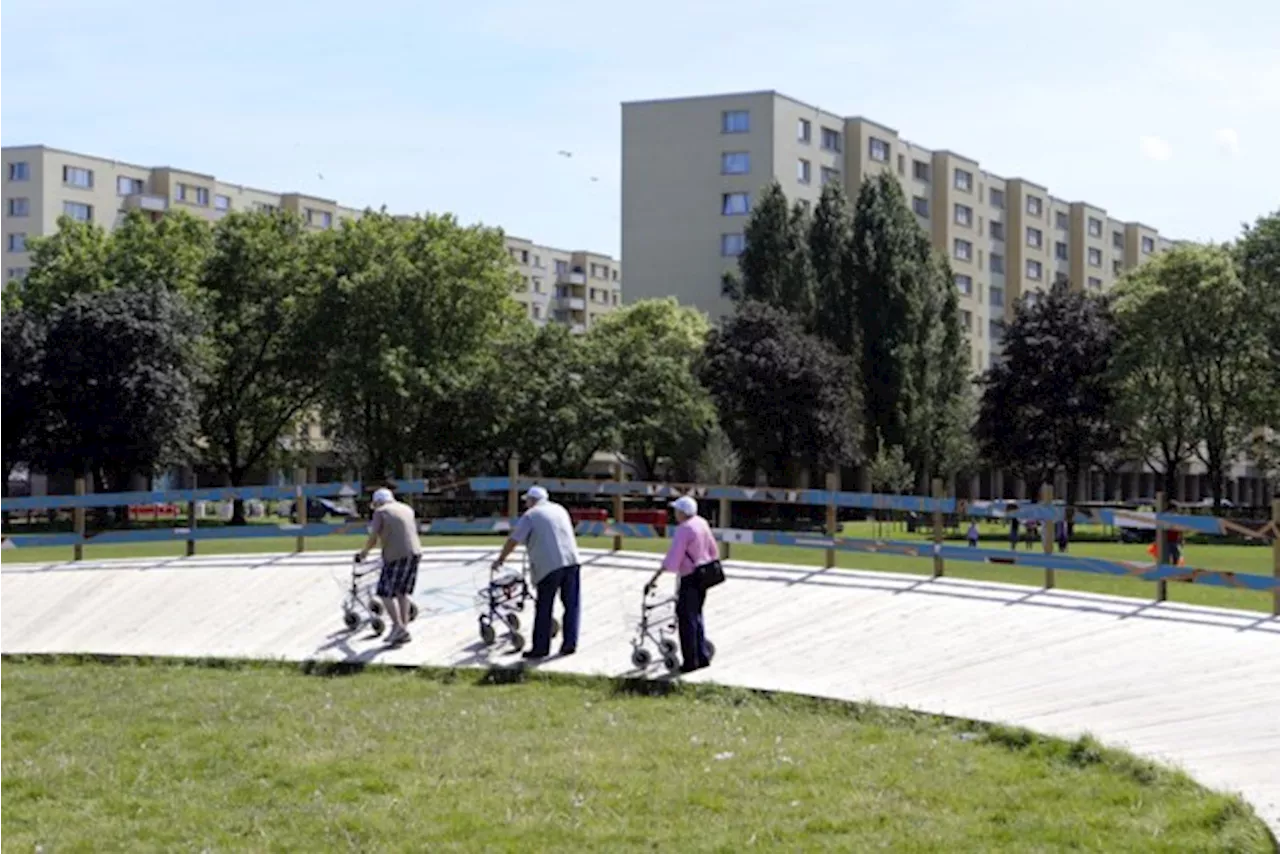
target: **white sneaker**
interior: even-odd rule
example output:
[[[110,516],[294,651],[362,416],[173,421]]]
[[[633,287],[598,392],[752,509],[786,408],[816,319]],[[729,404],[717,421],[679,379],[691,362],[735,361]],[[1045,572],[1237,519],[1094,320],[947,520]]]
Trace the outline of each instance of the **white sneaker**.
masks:
[[[399,645],[411,641],[411,637],[407,629],[399,626],[393,628],[386,638],[386,642],[391,645]]]

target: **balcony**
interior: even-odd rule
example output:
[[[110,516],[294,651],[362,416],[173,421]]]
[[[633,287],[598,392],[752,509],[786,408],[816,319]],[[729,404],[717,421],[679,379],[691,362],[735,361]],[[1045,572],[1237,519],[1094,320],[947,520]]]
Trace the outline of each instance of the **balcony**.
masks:
[[[577,311],[585,311],[586,307],[586,302],[584,298],[571,296],[561,296],[557,298],[556,303],[559,308]]]
[[[586,285],[586,274],[580,271],[573,271],[575,272],[558,273],[556,279],[557,283],[563,284],[582,285]]]
[[[126,196],[124,200],[124,210],[138,210],[152,212],[164,212],[168,206],[168,200],[164,196],[147,193],[134,193]]]

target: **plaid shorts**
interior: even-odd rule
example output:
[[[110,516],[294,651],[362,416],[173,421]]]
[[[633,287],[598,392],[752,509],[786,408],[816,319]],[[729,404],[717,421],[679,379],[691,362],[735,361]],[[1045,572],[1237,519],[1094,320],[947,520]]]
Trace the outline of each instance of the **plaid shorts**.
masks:
[[[391,597],[412,594],[416,585],[416,579],[421,555],[414,555],[409,557],[384,563],[379,578],[376,589],[376,594],[380,597]]]

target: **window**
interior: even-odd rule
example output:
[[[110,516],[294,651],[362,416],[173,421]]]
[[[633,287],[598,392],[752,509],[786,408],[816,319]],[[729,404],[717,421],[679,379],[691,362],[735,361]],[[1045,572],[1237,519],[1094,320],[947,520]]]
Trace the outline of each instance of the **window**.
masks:
[[[188,190],[187,184],[177,183],[174,194],[176,200],[183,201],[187,200]]]
[[[267,203],[258,203],[257,207],[260,212],[270,213],[278,210],[277,206]]]
[[[897,160],[897,170],[900,176],[905,174],[905,159],[903,154],[899,154]]]
[[[10,181],[26,181],[30,179],[30,172],[29,163],[24,161],[14,162],[9,164],[8,176]]]
[[[965,295],[972,295],[973,285],[971,276],[963,274],[955,274],[955,283],[959,292]]]
[[[915,213],[923,217],[929,217],[929,202],[928,198],[920,196],[914,196],[912,200],[912,207]]]
[[[223,195],[216,195],[214,201],[214,206],[216,210],[226,211],[230,209],[230,197]]]
[[[7,269],[7,278],[11,280],[16,279],[22,279],[26,277],[28,271],[28,267],[11,267]]]
[[[19,198],[10,198],[8,201],[8,215],[14,217],[25,217],[29,215],[30,206],[28,198],[21,197]]]
[[[954,187],[964,191],[971,192],[973,178],[972,173],[958,168],[954,170]]]
[[[1056,271],[1054,275],[1054,280],[1055,284],[1064,285],[1069,285],[1069,277],[1067,273],[1060,271]]]
[[[1026,274],[1028,278],[1039,281],[1042,277],[1042,266],[1039,261],[1028,259],[1026,263]]]
[[[1026,230],[1026,239],[1027,245],[1033,248],[1041,248],[1043,244],[1042,232],[1036,228],[1028,226]]]
[[[542,306],[535,304],[532,307],[532,314],[535,319],[542,319]]]
[[[531,280],[532,282],[534,293],[544,293],[544,286],[542,277],[537,276],[533,276]]]
[[[1002,209],[1005,207],[1005,200],[1004,191],[998,189],[992,188],[989,194],[989,203],[993,208]]]
[[[1102,279],[1098,277],[1088,277],[1088,284],[1091,289],[1100,290],[1103,285]]]
[[[745,239],[742,233],[729,233],[721,235],[721,255],[727,257],[735,257],[741,254],[745,246]]]
[[[1002,274],[1005,272],[1004,259],[1004,255],[993,253],[990,256],[990,272]]]
[[[1119,231],[1114,231],[1112,237],[1113,247],[1123,249],[1124,245],[1124,240],[1123,233]]]
[[[82,203],[69,201],[65,201],[63,205],[63,214],[79,222],[92,222],[92,206]]]
[[[536,253],[533,257],[533,266],[537,268],[543,268],[543,264],[541,256]]]
[[[797,161],[797,182],[808,185],[811,181],[811,162],[802,158]]]
[[[1069,230],[1069,215],[1065,212],[1059,211],[1055,213],[1055,225],[1057,229],[1064,230]]]
[[[1141,240],[1141,251],[1145,254],[1151,254],[1154,250],[1154,238],[1144,236]]]
[[[1091,216],[1088,220],[1088,235],[1095,237],[1101,237],[1103,229],[1103,224],[1101,220]]]
[[[802,118],[798,120],[797,133],[797,140],[807,144],[811,142],[811,121]]]
[[[1004,289],[1000,287],[991,287],[989,290],[989,302],[990,306],[999,308],[1004,306]]]
[[[93,173],[91,170],[79,167],[63,166],[63,180],[66,184],[77,187],[86,188],[93,188]]]
[[[745,110],[732,110],[722,112],[722,133],[744,133],[749,132],[749,111]]]
[[[988,332],[988,336],[991,341],[993,346],[999,346],[1003,339],[1004,331],[1004,324],[1000,319],[989,319]]]
[[[724,152],[722,155],[722,174],[749,174],[750,170],[750,156],[748,152]]]
[[[123,196],[138,194],[144,192],[144,180],[126,176],[118,176],[117,181],[117,194]]]
[[[874,137],[869,137],[869,155],[871,159],[880,162],[888,162],[890,155],[890,147],[887,141]]]
[[[722,194],[722,215],[744,215],[748,213],[749,207],[749,197],[747,193],[743,192],[737,192]]]
[[[207,206],[209,203],[209,189],[201,187],[195,187],[195,196],[196,204],[203,206]]]
[[[1123,263],[1118,259],[1113,261],[1112,267],[1113,275],[1118,276],[1122,275],[1123,271]]]
[[[1098,267],[1102,267],[1102,253],[1100,249],[1096,248],[1088,248],[1088,261],[1091,266]]]
[[[614,291],[611,296],[612,296],[612,305],[617,306],[619,303],[619,293],[616,291]]]
[[[1055,258],[1059,260],[1068,260],[1068,244],[1058,240],[1055,244]]]
[[[317,211],[318,217],[318,225],[324,228],[330,228],[332,225],[332,213],[328,211]]]
[[[917,160],[913,160],[913,177],[917,180],[926,183],[930,181],[930,164],[926,162]]]
[[[1025,293],[1022,299],[1024,306],[1028,308],[1033,307],[1039,303],[1041,294],[1037,291],[1032,291]]]
[[[597,289],[593,287],[589,288],[588,299],[592,302],[597,301]]]
[[[1039,217],[1042,213],[1043,203],[1040,197],[1033,195],[1028,195],[1026,201],[1026,212],[1031,215]]]
[[[959,239],[955,239],[953,243],[953,251],[954,257],[960,260],[970,260],[972,256],[972,245],[970,241]]]
[[[960,312],[960,317],[963,327],[967,330],[972,330],[972,318],[973,320],[972,312],[962,309]]]
[[[821,171],[821,182],[823,186],[831,182],[838,182],[840,177],[840,170],[833,168],[823,167]]]
[[[973,212],[972,208],[966,205],[960,204],[954,204],[954,219],[955,223],[966,226],[972,226]]]
[[[26,233],[9,233],[7,240],[8,251],[13,252],[26,252]]]
[[[840,132],[824,126],[821,130],[821,148],[828,151],[840,152],[842,149]]]
[[[997,221],[990,221],[990,235],[993,240],[1005,241],[1005,236],[1004,223]]]
[[[554,266],[556,275],[560,277],[568,275],[568,263],[563,260],[556,260]]]

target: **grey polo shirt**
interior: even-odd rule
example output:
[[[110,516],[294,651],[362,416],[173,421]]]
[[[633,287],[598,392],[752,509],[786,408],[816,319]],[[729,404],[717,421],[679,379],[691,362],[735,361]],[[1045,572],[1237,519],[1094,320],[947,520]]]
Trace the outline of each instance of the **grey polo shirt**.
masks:
[[[566,509],[560,504],[547,500],[543,500],[525,512],[520,518],[511,533],[511,538],[525,546],[529,556],[532,578],[536,584],[554,570],[571,565],[581,564],[572,521]]]

